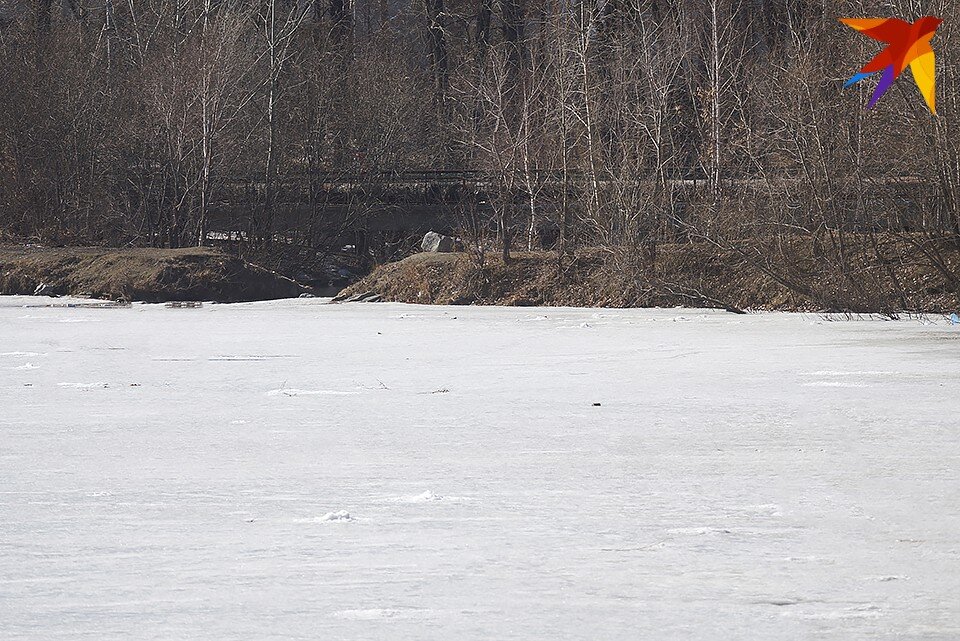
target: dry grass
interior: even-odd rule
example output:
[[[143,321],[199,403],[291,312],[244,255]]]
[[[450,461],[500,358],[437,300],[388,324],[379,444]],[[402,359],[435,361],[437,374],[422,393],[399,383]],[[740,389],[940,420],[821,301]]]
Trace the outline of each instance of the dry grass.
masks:
[[[62,295],[79,295],[117,300],[157,302],[172,300],[210,300],[224,302],[248,301],[297,296],[305,289],[292,281],[211,249],[201,248],[174,250],[143,248],[135,249],[83,248],[51,248],[31,246],[0,246],[0,294],[32,294],[42,283],[52,292]]]
[[[887,239],[880,246],[880,259],[873,250],[849,251],[842,265],[821,256],[814,257],[809,241],[798,239],[788,242],[780,240],[758,248],[755,241],[747,251],[733,247],[722,250],[707,243],[660,245],[654,264],[640,264],[625,253],[590,248],[566,259],[561,270],[554,252],[520,253],[506,266],[498,257],[488,256],[482,266],[469,254],[417,254],[399,262],[384,265],[342,293],[342,297],[370,291],[381,295],[382,300],[434,304],[464,304],[624,307],[672,306],[721,307],[736,310],[834,311],[895,313],[900,312],[937,313],[960,309],[957,287],[903,239]],[[942,252],[954,274],[960,266],[960,253],[954,248]]]

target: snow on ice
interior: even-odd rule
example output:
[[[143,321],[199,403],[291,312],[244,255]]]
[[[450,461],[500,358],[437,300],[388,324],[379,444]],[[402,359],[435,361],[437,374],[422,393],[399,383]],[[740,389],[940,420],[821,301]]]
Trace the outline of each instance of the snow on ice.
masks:
[[[800,314],[731,315],[720,311],[451,308],[372,304],[331,305],[317,299],[204,307],[186,312],[152,304],[118,309],[30,308],[37,299],[0,297],[0,638],[20,639],[437,639],[956,640],[960,635],[960,330],[945,318],[842,321]]]

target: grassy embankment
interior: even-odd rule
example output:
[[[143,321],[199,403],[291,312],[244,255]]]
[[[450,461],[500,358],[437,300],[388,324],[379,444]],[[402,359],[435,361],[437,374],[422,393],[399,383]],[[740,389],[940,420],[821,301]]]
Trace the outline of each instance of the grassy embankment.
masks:
[[[156,302],[172,300],[200,300],[226,302],[262,300],[297,296],[307,290],[293,281],[212,249],[198,248],[174,250],[145,248],[129,249],[87,248],[52,248],[32,246],[0,246],[0,294],[34,294],[40,288],[47,295],[74,295],[117,300]]]
[[[860,313],[938,313],[960,309],[960,286],[953,275],[960,273],[960,250],[946,242],[925,247],[922,252],[914,242],[891,238],[864,252],[847,254],[844,264],[816,255],[809,242],[772,243],[762,251],[722,250],[706,243],[659,245],[653,263],[637,264],[606,250],[583,250],[559,262],[554,252],[518,253],[506,266],[498,256],[488,254],[482,262],[471,254],[417,254],[399,262],[384,265],[342,292],[340,298],[371,292],[386,301],[438,304],[524,305],[620,307],[673,306],[723,307],[732,310],[834,311]]]

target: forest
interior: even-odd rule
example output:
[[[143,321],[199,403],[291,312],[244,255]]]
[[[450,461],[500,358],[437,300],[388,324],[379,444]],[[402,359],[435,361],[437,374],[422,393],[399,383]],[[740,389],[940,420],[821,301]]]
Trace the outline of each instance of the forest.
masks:
[[[950,0],[877,2],[822,0],[355,0],[0,0],[0,240],[69,245],[180,247],[204,245],[212,230],[236,232],[253,247],[292,241],[321,253],[383,204],[358,195],[335,217],[319,193],[330,180],[353,184],[419,171],[467,176],[476,197],[454,205],[457,233],[479,262],[531,250],[553,251],[559,265],[582,249],[602,252],[621,270],[648,270],[664,247],[691,244],[740,260],[793,290],[810,293],[810,267],[855,298],[882,289],[905,303],[909,289],[902,269],[929,269],[955,294],[960,290],[960,133],[957,129],[960,6]],[[875,82],[843,86],[883,46],[840,24],[839,17],[898,17],[911,21],[925,14],[945,20],[931,43],[937,54],[937,116],[931,114],[907,71],[874,109],[866,109]],[[303,213],[292,226],[285,210],[293,199]],[[243,207],[222,208],[242,190]]]

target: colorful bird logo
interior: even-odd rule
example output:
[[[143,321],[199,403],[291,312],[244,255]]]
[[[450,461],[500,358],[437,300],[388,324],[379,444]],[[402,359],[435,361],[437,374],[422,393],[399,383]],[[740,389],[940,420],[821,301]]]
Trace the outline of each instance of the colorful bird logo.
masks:
[[[936,115],[935,55],[929,43],[943,20],[930,16],[924,16],[912,24],[896,18],[856,19],[840,19],[843,23],[871,38],[888,45],[843,86],[849,87],[876,73],[881,73],[880,81],[868,105],[868,109],[874,106],[909,64],[915,81],[931,112]]]

